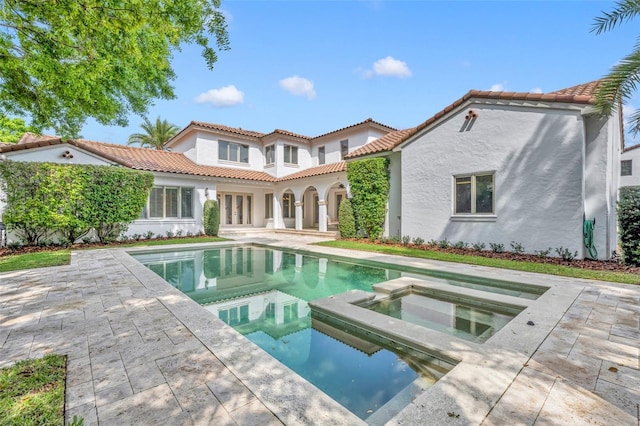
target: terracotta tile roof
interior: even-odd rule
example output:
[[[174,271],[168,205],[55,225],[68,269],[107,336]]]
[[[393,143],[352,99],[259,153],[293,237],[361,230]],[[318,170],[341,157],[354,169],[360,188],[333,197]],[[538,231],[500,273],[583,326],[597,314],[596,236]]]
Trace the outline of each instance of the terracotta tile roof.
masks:
[[[209,123],[204,122],[192,121],[190,125],[231,133],[246,136],[258,138],[265,136],[265,133],[237,128],[227,126],[219,124]]]
[[[320,135],[313,138],[313,140],[322,138],[332,134],[336,133],[352,128],[369,124],[372,124],[383,127],[389,131],[394,131],[398,129],[396,129],[373,120],[372,118],[368,118],[361,122],[348,126],[326,133]]]
[[[84,140],[70,140],[64,141],[59,138],[51,139],[33,140],[25,143],[0,146],[0,153],[9,152],[67,143],[94,154],[114,163],[137,170],[212,177],[269,182],[277,182],[276,178],[266,173],[257,171],[211,166],[199,165],[193,162],[181,153],[177,153],[152,149],[127,146]]]
[[[593,95],[602,80],[597,80],[591,82],[552,92],[546,94],[542,93],[516,92],[502,92],[470,90],[463,97],[458,99],[425,121],[414,128],[388,134],[377,140],[363,146],[347,155],[346,158],[350,159],[379,152],[390,151],[407,140],[416,133],[431,125],[472,98],[481,99],[491,99],[513,101],[531,101],[588,104],[593,102]],[[378,141],[381,141],[373,147],[369,148],[368,145],[374,144]]]
[[[306,169],[285,177],[278,179],[264,172],[223,167],[199,165],[193,162],[181,153],[98,142],[79,139],[63,141],[59,138],[52,139],[46,138],[41,140],[36,139],[20,144],[0,145],[0,152],[8,152],[67,143],[120,165],[137,170],[191,175],[268,182],[290,181],[296,179],[346,171],[346,165],[344,161]]]
[[[41,140],[48,140],[59,139],[58,137],[49,135],[39,135],[29,132],[25,132],[17,143],[19,144],[31,142]]]
[[[327,164],[306,169],[281,178],[277,181],[286,181],[303,178],[316,176],[328,174],[333,173],[346,171],[346,161],[339,161],[341,162]]]
[[[366,144],[346,155],[347,159],[391,150],[400,143],[416,133],[417,129],[414,127],[409,129],[394,131],[387,134],[371,142]]]
[[[12,144],[8,144],[0,146],[0,153],[5,152],[9,152],[22,150],[54,145],[63,144],[62,140],[59,138],[52,139],[48,138],[38,139],[34,138],[23,143],[22,140],[18,143]]]
[[[74,145],[105,158],[132,169],[149,171],[224,178],[260,181],[267,182],[275,182],[276,178],[266,173],[257,171],[213,166],[200,165],[193,162],[181,153],[111,144],[82,140],[74,140],[68,142]]]
[[[549,93],[552,94],[565,95],[580,96],[584,96],[593,97],[597,89],[603,81],[602,79],[574,86]]]
[[[360,126],[369,125],[376,125],[388,131],[394,131],[396,129],[373,120],[372,118],[368,118],[361,122],[348,126],[314,137],[299,134],[281,129],[276,129],[269,133],[264,133],[236,128],[218,124],[195,121],[191,121],[189,125],[184,128],[168,141],[166,145],[169,146],[183,134],[192,129],[199,128],[218,131],[224,133],[252,138],[258,141],[264,142],[267,137],[274,135],[283,135],[293,137],[302,141],[307,142],[328,136],[335,133]]]
[[[264,136],[263,139],[267,136],[278,134],[289,136],[300,139],[305,139],[303,140],[308,141],[313,138],[311,138],[307,136],[299,134],[294,133],[286,130],[280,129],[275,129],[270,133]]]

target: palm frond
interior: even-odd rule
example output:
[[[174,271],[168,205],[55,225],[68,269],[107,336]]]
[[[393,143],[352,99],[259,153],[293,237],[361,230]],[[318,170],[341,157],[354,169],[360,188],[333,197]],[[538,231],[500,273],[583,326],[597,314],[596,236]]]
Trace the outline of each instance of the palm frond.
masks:
[[[640,0],[624,0],[616,3],[616,8],[610,12],[602,12],[602,15],[596,17],[592,25],[591,32],[598,34],[609,31],[624,22],[626,22],[639,15],[640,15]]]
[[[626,124],[630,125],[628,129],[632,132],[630,133],[636,134],[640,133],[640,109],[634,112],[627,120],[625,124]]]
[[[610,70],[609,74],[605,76],[595,95],[595,106],[602,115],[609,116],[616,107],[632,97],[640,85],[640,49],[636,49],[630,54],[624,58]]]

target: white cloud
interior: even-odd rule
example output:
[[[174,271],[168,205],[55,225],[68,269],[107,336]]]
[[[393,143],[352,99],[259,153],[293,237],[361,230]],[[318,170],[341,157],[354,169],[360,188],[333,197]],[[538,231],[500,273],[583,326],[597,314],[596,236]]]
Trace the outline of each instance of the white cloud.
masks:
[[[396,59],[391,56],[387,56],[387,57],[380,59],[373,64],[373,71],[376,75],[402,78],[406,78],[411,77],[412,73],[405,62]]]
[[[543,93],[542,89],[538,87],[532,89],[531,88],[530,93],[535,93],[539,94]]]
[[[219,107],[228,107],[237,105],[243,103],[244,99],[244,93],[236,88],[234,85],[230,85],[217,89],[212,89],[206,92],[201,93],[195,98],[195,102],[200,103],[210,103],[214,106]]]
[[[502,83],[495,83],[497,84],[493,84],[489,90],[490,91],[495,92],[499,92],[504,91],[504,84]]]
[[[305,96],[309,99],[314,99],[316,95],[313,82],[305,78],[294,75],[294,76],[283,79],[279,81],[279,86],[283,89],[294,95],[299,96]]]

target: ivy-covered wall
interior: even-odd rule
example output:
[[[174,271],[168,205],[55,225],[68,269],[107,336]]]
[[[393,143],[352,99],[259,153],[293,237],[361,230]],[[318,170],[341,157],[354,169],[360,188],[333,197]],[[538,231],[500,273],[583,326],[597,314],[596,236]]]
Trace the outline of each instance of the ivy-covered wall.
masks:
[[[374,158],[355,161],[347,164],[347,178],[349,182],[352,197],[351,201],[358,230],[368,236],[373,241],[381,236],[384,224],[389,190],[389,173],[388,168],[389,160],[385,158]]]

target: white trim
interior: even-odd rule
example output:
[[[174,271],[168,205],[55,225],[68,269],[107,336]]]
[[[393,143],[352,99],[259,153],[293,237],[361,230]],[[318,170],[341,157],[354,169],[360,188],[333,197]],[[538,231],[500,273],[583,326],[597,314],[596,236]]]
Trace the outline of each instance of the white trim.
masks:
[[[475,214],[463,215],[458,214],[450,216],[450,221],[463,222],[493,222],[497,221],[497,216],[488,214],[484,215]]]

